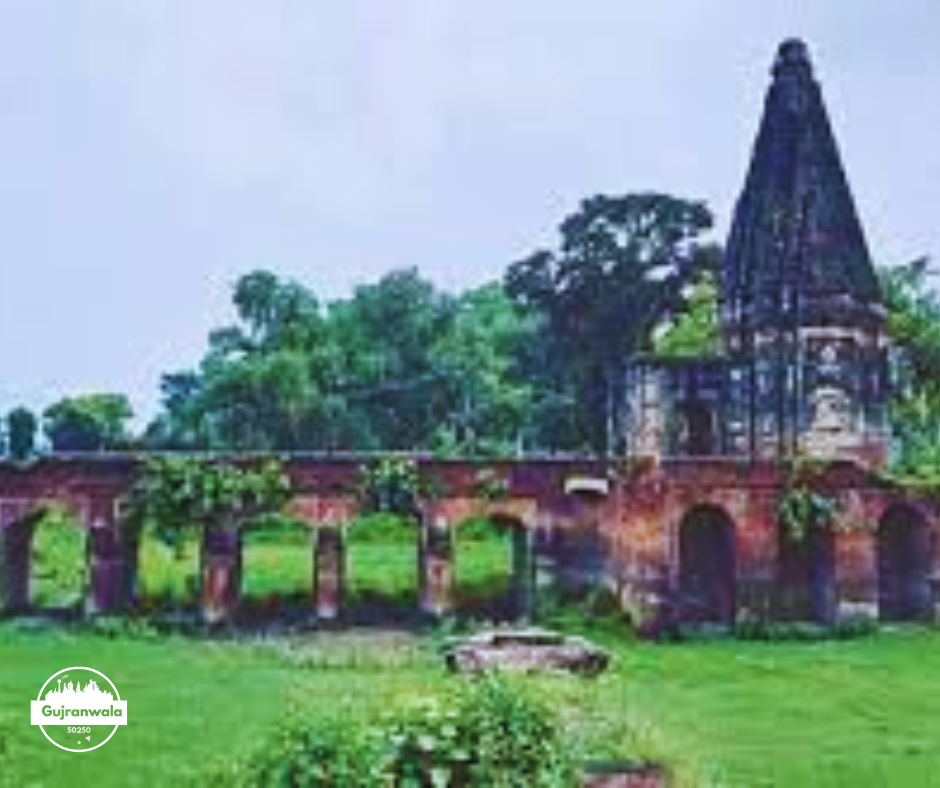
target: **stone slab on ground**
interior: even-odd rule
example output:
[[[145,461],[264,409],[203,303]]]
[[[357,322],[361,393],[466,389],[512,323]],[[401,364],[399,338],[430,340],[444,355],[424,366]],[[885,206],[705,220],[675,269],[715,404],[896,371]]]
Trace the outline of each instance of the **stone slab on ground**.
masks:
[[[448,667],[458,672],[477,673],[497,669],[515,670],[528,673],[544,671],[567,672],[590,676],[603,672],[609,666],[610,656],[606,651],[582,638],[539,629],[495,630],[479,633],[452,644],[445,650]]]

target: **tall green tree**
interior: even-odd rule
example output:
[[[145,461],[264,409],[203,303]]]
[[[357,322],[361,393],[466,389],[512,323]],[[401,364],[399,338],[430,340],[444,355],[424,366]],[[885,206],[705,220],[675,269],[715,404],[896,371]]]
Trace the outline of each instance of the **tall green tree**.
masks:
[[[714,247],[705,244],[702,237],[712,226],[712,216],[705,204],[658,193],[643,193],[614,197],[601,195],[585,200],[577,211],[560,223],[558,248],[538,251],[508,268],[505,283],[510,296],[522,306],[542,313],[546,322],[545,342],[555,359],[556,402],[569,401],[577,416],[582,443],[603,454],[610,448],[625,364],[631,355],[653,350],[655,328],[668,316],[684,308],[684,288],[704,268],[715,263]]]
[[[883,268],[879,271],[888,314],[888,331],[893,353],[892,373],[894,388],[891,405],[894,458],[896,466],[903,471],[940,473],[940,298],[929,280],[935,273],[926,257],[907,264]]]
[[[340,349],[345,373],[341,388],[354,423],[360,427],[358,438],[368,441],[364,448],[412,450],[429,448],[437,426],[447,419],[448,401],[448,378],[434,351],[435,344],[453,328],[456,304],[452,298],[440,292],[414,268],[390,272],[376,283],[358,287],[350,301],[331,306],[331,323]]]
[[[10,458],[16,461],[21,461],[27,459],[35,453],[38,421],[34,413],[25,407],[16,407],[6,415],[7,439],[7,453]]]
[[[465,293],[456,300],[450,329],[439,336],[433,346],[433,362],[444,385],[445,415],[434,431],[434,449],[462,455],[510,455],[524,448],[530,436],[530,419],[534,390],[523,374],[519,359],[525,347],[537,341],[537,321],[515,309],[501,283],[491,283]]]
[[[54,452],[113,450],[124,447],[130,438],[126,427],[133,415],[129,401],[123,394],[96,393],[65,398],[55,403],[43,412],[43,428]]]

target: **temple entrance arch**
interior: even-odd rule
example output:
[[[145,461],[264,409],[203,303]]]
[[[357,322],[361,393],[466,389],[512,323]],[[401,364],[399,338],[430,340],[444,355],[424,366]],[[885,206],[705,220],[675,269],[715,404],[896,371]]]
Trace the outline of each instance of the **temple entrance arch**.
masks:
[[[829,527],[810,527],[801,536],[796,536],[787,528],[781,525],[778,532],[778,616],[783,619],[829,623],[834,619],[836,602],[835,567],[835,535]]]
[[[734,522],[724,509],[710,504],[695,505],[684,515],[679,526],[679,580],[678,584],[680,617],[684,621],[733,625],[736,609],[736,590],[735,529]]]
[[[930,579],[932,548],[930,531],[924,516],[913,507],[903,504],[894,504],[887,509],[879,522],[877,536],[877,560],[879,617],[883,620],[893,621],[916,620],[928,616],[932,607],[932,597]]]

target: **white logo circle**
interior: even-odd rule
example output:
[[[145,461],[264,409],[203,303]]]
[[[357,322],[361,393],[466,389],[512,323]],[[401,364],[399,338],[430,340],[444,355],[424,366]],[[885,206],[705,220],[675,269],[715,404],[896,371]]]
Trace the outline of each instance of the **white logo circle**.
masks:
[[[94,668],[74,666],[56,672],[42,686],[36,700],[31,702],[31,724],[38,725],[46,739],[55,746],[68,752],[77,753],[87,752],[100,748],[113,737],[119,726],[127,724],[127,701],[121,701],[116,685],[106,676]],[[113,719],[121,718],[119,722],[108,721],[106,725],[113,726],[109,736],[99,743],[91,745],[91,737],[85,737],[91,746],[79,748],[65,746],[51,738],[45,729],[45,725],[70,725],[65,720],[70,710],[66,708],[66,702],[72,706],[97,707],[98,714],[83,708],[87,715],[95,718],[96,726],[101,726],[100,717],[109,716]],[[61,684],[63,673],[67,678],[70,671],[86,671],[101,677],[107,684],[112,693],[97,686],[97,682],[91,679],[83,690],[79,679],[78,688],[73,688],[71,681],[64,689]],[[62,716],[58,722],[49,722],[50,716],[57,716],[49,703],[62,703]],[[84,733],[86,728],[78,722],[89,723],[88,719],[76,712],[75,729]],[[52,689],[46,694],[46,688],[59,677],[59,689]],[[89,724],[88,733],[92,730]]]

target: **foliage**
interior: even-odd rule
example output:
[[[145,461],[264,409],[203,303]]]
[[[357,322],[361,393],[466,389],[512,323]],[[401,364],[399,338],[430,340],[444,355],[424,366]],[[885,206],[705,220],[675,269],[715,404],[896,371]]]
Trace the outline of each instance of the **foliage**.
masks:
[[[583,201],[578,211],[564,220],[559,227],[561,237],[557,251],[539,251],[509,267],[505,280],[508,293],[519,304],[545,316],[545,330],[540,340],[550,346],[557,366],[553,373],[560,391],[568,394],[576,411],[583,441],[597,451],[607,452],[625,364],[631,355],[653,349],[653,332],[664,319],[680,311],[684,304],[684,288],[696,275],[716,262],[714,248],[700,244],[700,236],[712,227],[712,216],[706,205],[652,192],[617,197],[597,196]]]
[[[210,784],[249,788],[368,788],[379,783],[375,770],[378,759],[374,748],[363,734],[362,728],[350,722],[331,719],[326,721],[283,727],[275,739],[266,741],[254,758],[246,763],[237,762],[219,770],[210,779]]]
[[[528,416],[530,389],[516,372],[516,356],[532,329],[516,312],[499,284],[490,284],[455,298],[439,291],[413,269],[391,272],[376,283],[358,287],[352,298],[323,306],[306,288],[259,270],[237,282],[233,297],[238,322],[211,332],[208,351],[197,369],[163,377],[163,411],[148,429],[147,444],[160,448],[426,450],[444,454],[507,453],[517,444]]]
[[[279,461],[272,459],[261,460],[251,466],[240,466],[219,460],[194,456],[156,456],[149,459],[130,493],[128,501],[128,521],[136,526],[149,525],[160,539],[170,546],[180,545],[189,529],[239,528],[255,518],[280,510],[292,496],[291,484]]]
[[[6,415],[7,439],[6,449],[8,456],[15,461],[25,460],[32,456],[35,452],[36,435],[38,427],[38,420],[32,411],[24,407],[16,407]]]
[[[476,497],[486,502],[496,502],[504,500],[509,496],[510,485],[508,479],[501,475],[494,469],[487,468],[477,472],[474,487]]]
[[[428,495],[430,490],[427,480],[423,479],[415,461],[411,458],[391,456],[376,459],[360,469],[357,487],[357,493],[363,513],[390,513],[410,517],[419,517],[421,500]]]
[[[523,685],[498,675],[490,675],[466,684],[444,702],[429,702],[393,726],[388,739],[393,748],[385,769],[394,775],[396,784],[446,786],[489,786],[549,787],[578,785],[573,766],[566,755],[564,742],[553,714],[545,704]]]
[[[787,529],[790,537],[797,541],[804,539],[811,528],[828,528],[836,525],[839,506],[839,500],[824,488],[822,481],[823,465],[806,458],[796,458],[789,469],[783,493],[778,504],[778,513],[781,525]]]
[[[559,251],[539,253],[509,268],[504,283],[490,283],[456,296],[439,291],[414,269],[392,271],[375,283],[359,286],[349,299],[323,304],[306,288],[265,271],[254,271],[237,282],[232,298],[237,320],[210,333],[209,347],[197,369],[166,375],[162,380],[163,410],[147,431],[147,445],[159,448],[431,451],[439,455],[504,456],[528,449],[573,451],[604,442],[617,393],[619,373],[628,354],[652,348],[652,331],[661,320],[680,313],[685,300],[682,285],[714,262],[714,248],[701,245],[698,237],[712,225],[705,206],[656,193],[587,199],[577,213],[562,222]]]
[[[439,696],[426,698],[411,708],[388,715],[384,721],[367,726],[343,719],[292,724],[273,741],[267,741],[248,764],[229,771],[228,778],[237,785],[270,787],[281,786],[370,786],[383,784],[400,786],[527,787],[558,788],[577,785],[573,766],[564,753],[564,744],[551,711],[532,691],[501,677],[490,676]]]
[[[655,350],[657,355],[666,357],[689,358],[705,358],[717,355],[720,347],[720,329],[718,317],[718,294],[714,271],[706,269],[691,286],[686,306],[669,320],[655,339]]]
[[[934,273],[927,258],[922,258],[907,264],[879,270],[888,314],[888,333],[893,349],[893,392],[890,413],[894,445],[892,466],[902,475],[940,474],[940,298],[928,280]]]
[[[121,394],[90,394],[64,398],[49,407],[43,412],[43,429],[51,444],[53,451],[59,452],[111,450],[124,447],[128,440],[126,425],[133,415],[128,399]]]
[[[31,546],[30,566],[32,603],[39,607],[73,607],[81,604],[87,580],[85,533],[80,523],[63,508],[51,508],[42,512],[35,521]]]

